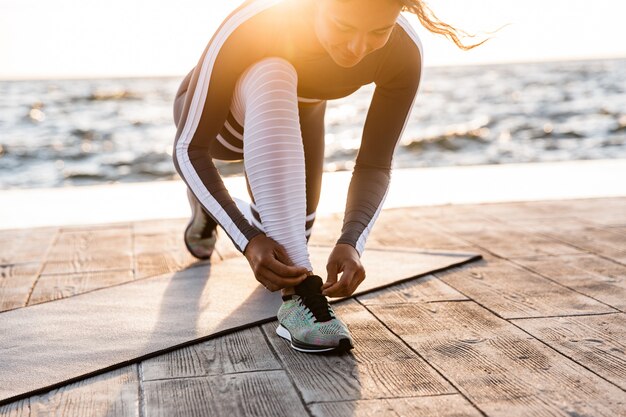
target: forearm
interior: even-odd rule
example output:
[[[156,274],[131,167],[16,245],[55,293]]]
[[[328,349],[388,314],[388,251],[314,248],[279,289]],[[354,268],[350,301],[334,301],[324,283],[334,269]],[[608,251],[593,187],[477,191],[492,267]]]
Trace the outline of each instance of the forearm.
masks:
[[[263,232],[251,225],[239,209],[227,190],[219,173],[208,153],[204,150],[200,151],[196,149],[187,151],[188,158],[180,157],[186,153],[180,150],[174,154],[174,163],[178,172],[207,213],[219,224],[233,242],[239,251],[243,253],[247,245],[252,238]]]
[[[390,182],[390,169],[362,164],[357,164],[354,169],[348,192],[341,236],[336,243],[345,243],[354,247],[361,256],[364,250],[365,243],[383,205]]]

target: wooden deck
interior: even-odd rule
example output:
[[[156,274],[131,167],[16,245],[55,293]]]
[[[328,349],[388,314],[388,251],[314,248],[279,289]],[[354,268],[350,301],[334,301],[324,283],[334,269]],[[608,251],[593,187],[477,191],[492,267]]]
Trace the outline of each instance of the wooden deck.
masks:
[[[463,250],[481,253],[485,259],[336,304],[336,313],[346,321],[355,339],[356,347],[349,355],[318,356],[295,353],[275,333],[276,322],[246,329],[156,357],[0,407],[0,416],[477,416],[626,416],[626,197],[516,203],[422,207],[383,211],[368,241],[368,247],[395,246]],[[32,305],[195,265],[180,240],[186,219],[171,221],[124,223],[102,226],[0,231],[0,311]],[[311,243],[332,244],[339,234],[341,215],[317,220]],[[220,247],[222,259],[234,255],[227,245]]]

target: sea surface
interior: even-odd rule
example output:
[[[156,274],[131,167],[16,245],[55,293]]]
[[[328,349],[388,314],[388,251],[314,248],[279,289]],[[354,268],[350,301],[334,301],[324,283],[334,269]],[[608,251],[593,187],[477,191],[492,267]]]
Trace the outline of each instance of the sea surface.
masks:
[[[419,93],[394,158],[394,168],[448,166],[590,159],[626,158],[626,59],[597,60],[425,68]],[[183,76],[176,77],[70,80],[0,81],[0,189],[75,186],[73,185],[168,180],[179,178],[172,161],[172,152],[175,129],[172,114],[173,97]],[[374,86],[369,84],[348,97],[327,102],[325,171],[351,170],[359,147],[362,130]],[[242,162],[215,162],[223,176],[242,175]]]

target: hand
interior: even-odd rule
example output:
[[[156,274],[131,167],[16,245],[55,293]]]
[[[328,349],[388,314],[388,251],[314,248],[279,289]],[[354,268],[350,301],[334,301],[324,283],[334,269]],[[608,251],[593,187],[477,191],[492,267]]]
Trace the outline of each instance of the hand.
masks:
[[[262,284],[269,290],[273,292],[283,288],[295,286],[304,280],[307,276],[308,271],[306,267],[298,267],[294,266],[283,246],[274,240],[264,234],[259,234],[250,240],[244,251],[244,255],[247,259],[254,273],[256,280]]]
[[[365,270],[361,263],[357,250],[352,245],[339,243],[335,247],[328,258],[327,269],[328,277],[326,282],[322,287],[322,294],[331,297],[346,297],[352,295],[359,285],[365,278]],[[337,282],[338,272],[343,272],[339,281]]]

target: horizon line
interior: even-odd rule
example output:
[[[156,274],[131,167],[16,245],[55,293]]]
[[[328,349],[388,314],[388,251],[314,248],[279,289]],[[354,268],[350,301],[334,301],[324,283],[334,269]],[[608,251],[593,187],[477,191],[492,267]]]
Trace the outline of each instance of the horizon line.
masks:
[[[517,64],[539,64],[544,63],[567,62],[604,61],[626,59],[626,54],[609,56],[587,57],[571,57],[548,59],[525,60],[515,61],[502,61],[480,62],[457,63],[428,65],[428,62],[423,68],[443,68],[455,66],[469,67],[492,66],[497,66]],[[102,79],[135,79],[158,78],[178,78],[187,74],[183,73],[181,74],[165,74],[157,75],[153,74],[139,75],[82,75],[56,76],[48,78],[43,78],[39,76],[30,77],[8,76],[0,76],[0,82],[11,81],[76,81]]]

